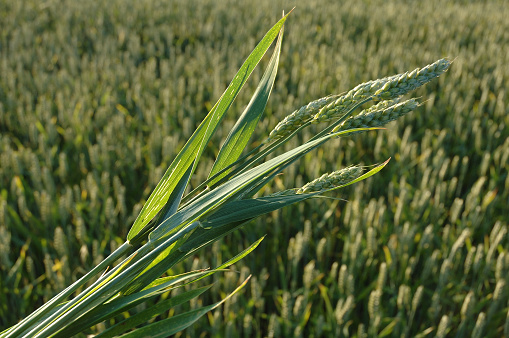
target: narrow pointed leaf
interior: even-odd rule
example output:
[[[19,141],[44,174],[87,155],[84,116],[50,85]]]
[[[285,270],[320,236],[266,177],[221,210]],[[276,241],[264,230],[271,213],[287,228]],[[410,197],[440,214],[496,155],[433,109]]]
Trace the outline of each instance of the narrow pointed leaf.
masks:
[[[379,128],[357,128],[335,133],[331,133],[306,143],[274,158],[269,160],[262,164],[245,172],[241,173],[215,189],[197,199],[177,212],[152,231],[149,236],[149,240],[153,241],[172,234],[182,228],[196,220],[202,218],[206,213],[210,213],[229,200],[233,199],[244,191],[257,186],[260,179],[282,165],[292,163],[331,138],[358,131],[381,129]]]
[[[193,249],[197,246],[202,246],[218,239],[229,233],[230,228],[222,227],[219,233],[208,230],[207,229],[205,237],[201,235],[197,237],[192,234],[190,238],[180,247],[175,246],[173,251],[167,254],[162,261],[152,267],[145,273],[153,276],[160,275],[165,271],[166,271],[184,258],[188,256],[188,251]],[[263,238],[262,238],[236,256],[220,266],[213,270],[206,272],[188,283],[191,283],[217,272],[236,262],[244,257],[257,247]],[[170,281],[174,279],[174,276],[161,278],[145,286],[147,282],[141,278],[137,279],[129,288],[125,293],[126,295],[135,293],[139,290],[146,290],[168,280]],[[244,222],[229,225],[233,225],[232,230],[238,227],[238,226]],[[203,230],[200,226],[195,230],[198,231]],[[187,246],[188,241],[191,241],[191,246]]]
[[[209,179],[224,168],[233,163],[240,157],[265,109],[268,100],[276,77],[278,66],[284,27],[280,32],[276,47],[268,66],[255,92],[248,105],[226,139],[220,150],[216,160],[209,175]],[[210,184],[215,183],[228,173],[225,172],[212,180]]]
[[[157,291],[162,288],[166,288],[175,284],[191,278],[196,278],[210,272],[205,270],[199,270],[197,271],[193,271],[177,275],[168,276],[159,278],[155,280],[145,287],[142,291],[151,290],[151,292]]]
[[[218,271],[215,270],[224,269],[234,264],[239,261],[257,248],[257,247],[265,237],[266,236],[263,236],[255,242],[234,257],[230,259],[226,262],[222,264],[218,267],[207,274],[203,276],[201,276],[190,282],[188,283],[193,283],[197,281],[213,274]]]
[[[151,337],[151,338],[162,337],[167,337],[183,330],[191,325],[208,312],[216,308],[244,287],[251,276],[249,276],[241,285],[221,301],[211,305],[202,307],[167,319],[162,320],[138,329],[121,336],[121,337],[126,338]]]
[[[297,195],[281,196],[270,196],[245,200],[239,200],[230,202],[226,204],[216,213],[212,214],[202,221],[202,227],[207,228],[221,226],[230,223],[253,218],[279,209],[291,204],[299,202],[304,200],[310,198],[310,194],[295,194]]]
[[[171,193],[169,198],[165,206],[159,211],[158,215],[150,222],[134,237],[133,237],[131,241],[133,245],[145,239],[149,232],[163,221],[168,218],[177,211],[179,205],[190,178],[192,170],[192,166],[189,166],[186,172],[182,177],[174,189]]]
[[[198,250],[222,238],[247,223],[253,219],[247,220],[230,223],[221,227],[215,227],[206,229],[202,228],[198,228],[183,246],[178,250],[183,254],[183,258],[187,257],[191,255]]]
[[[104,331],[95,337],[98,338],[108,338],[117,336],[133,328],[146,322],[152,318],[165,312],[171,308],[189,301],[197,297],[209,289],[212,285],[207,286],[188,291],[165,300],[161,301],[142,311],[120,322]]]
[[[40,323],[39,326],[33,328],[27,335],[35,337],[45,336],[49,331],[49,334],[60,331],[60,328],[66,327],[73,319],[65,316],[71,311],[78,308],[86,302],[99,291],[105,290],[104,286],[110,281],[121,274],[129,265],[129,262],[134,258],[136,254],[134,254],[114,269],[99,279],[90,287],[77,297],[71,301],[67,303],[65,307],[62,307],[57,311]]]
[[[96,290],[93,294],[88,294],[99,284],[105,279],[114,274],[116,267],[111,271],[106,274],[103,278],[98,280],[56,312],[41,322],[34,328],[33,332],[29,332],[26,336],[33,337],[47,337],[59,331],[90,310],[107,301],[117,294],[122,289],[128,287],[132,280],[162,252],[184,236],[188,236],[196,229],[197,225],[191,225],[172,236],[166,239],[163,243],[144,255],[139,260],[128,266],[119,274],[112,278],[106,286]],[[138,252],[143,251],[143,246]],[[132,256],[126,260],[132,260]],[[154,279],[159,277],[155,275]]]
[[[201,224],[196,230],[198,234],[190,236],[188,240],[180,246],[174,246],[163,252],[139,277],[123,291],[127,294],[133,293],[145,287],[153,279],[158,277],[177,262],[187,255],[187,251],[205,245],[218,238],[222,237],[221,230],[217,233],[205,231],[205,235],[201,230],[203,226],[199,220],[207,218],[206,214],[218,213],[227,201],[233,201],[236,193],[240,193],[244,190],[257,185],[256,181],[282,164],[291,163],[326,141],[330,138],[356,131],[369,130],[373,128],[358,128],[327,135],[319,139],[308,142],[260,165],[234,178],[203,196],[177,212],[150,233],[149,240],[153,242],[161,241],[168,236],[173,235],[175,231],[180,231],[191,224]],[[285,205],[310,197],[309,195],[293,197],[286,196],[287,203],[283,204],[286,199],[274,200],[271,209],[267,208],[268,204],[261,200],[253,210],[252,218],[261,214],[264,210],[274,210]],[[230,219],[236,226],[242,224],[245,220],[250,219],[248,215],[237,214],[239,220]],[[216,227],[223,226],[226,222],[216,223]],[[194,241],[200,233],[199,242]],[[296,199],[290,202],[292,198]]]
[[[167,246],[161,250],[164,244],[160,244],[155,248],[159,251],[157,255],[154,254],[155,249],[151,253],[153,256],[150,263],[141,271],[139,271],[138,275],[131,280],[121,291],[124,295],[128,295],[144,288],[174,265],[168,265],[168,263],[172,261],[165,259],[174,252],[178,251],[178,248],[185,243],[188,238],[196,228],[199,228],[199,222],[194,222],[194,223],[182,230],[182,235],[177,238],[172,244]],[[188,229],[194,229],[189,232]]]
[[[33,323],[37,323],[45,318],[51,316],[55,311],[53,309],[60,308],[59,304],[61,304],[74,292],[80,287],[86,284],[91,279],[119,259],[120,257],[128,252],[132,246],[126,242],[111,254],[102,262],[85,275],[64,290],[26,318],[15,326],[9,329],[12,336],[20,335],[23,332],[33,326]]]
[[[182,226],[199,218],[205,213],[210,211],[230,198],[237,192],[251,185],[256,185],[256,180],[264,176],[273,169],[290,160],[294,160],[308,152],[337,134],[329,134],[319,139],[304,144],[272,159],[233,178],[227,182],[194,201],[173,215],[150,233],[149,240],[155,240],[164,236],[170,235]]]
[[[130,230],[126,240],[131,241],[148,224],[166,203],[170,195],[180,180],[185,174],[190,166],[192,166],[191,175],[194,170],[205,147],[226,112],[249,77],[252,72],[274,40],[277,36],[287,18],[287,14],[273,26],[255,48],[241,67],[224,93],[190,138],[171,164],[145,204]]]
[[[131,295],[119,297],[100,305],[80,318],[76,320],[69,326],[55,335],[55,338],[60,338],[70,337],[96,324],[114,317],[128,310],[149,299],[159,295],[167,291],[172,288],[177,284],[185,281],[189,279],[195,280],[200,277],[210,274],[210,271],[195,271],[183,275],[175,276],[170,280],[163,281],[159,284]]]

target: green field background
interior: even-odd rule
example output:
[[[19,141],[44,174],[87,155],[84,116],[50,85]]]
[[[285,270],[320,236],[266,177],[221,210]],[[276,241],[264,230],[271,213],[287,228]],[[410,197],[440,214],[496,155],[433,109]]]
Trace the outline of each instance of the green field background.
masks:
[[[362,82],[415,69],[445,56],[454,61],[449,71],[412,95],[424,103],[414,112],[384,129],[331,141],[283,173],[263,193],[301,186],[321,174],[354,164],[371,165],[392,158],[387,167],[373,178],[328,195],[334,199],[314,199],[261,217],[168,272],[175,273],[214,266],[230,258],[265,234],[266,238],[255,251],[227,272],[209,277],[213,289],[189,305],[193,308],[220,300],[250,274],[254,275],[245,289],[181,334],[186,337],[423,337],[509,336],[509,210],[509,7],[505,1],[353,1],[236,1],[232,0],[122,1],[25,0],[0,2],[0,330],[14,324],[103,259],[122,243],[141,207],[175,155],[218,98],[249,53],[282,13],[296,7],[286,23],[279,73],[264,116],[252,139],[259,142],[285,115],[315,99],[350,89]],[[206,178],[218,148],[249,99],[269,60],[266,56],[232,107],[191,182],[195,186]],[[290,148],[311,137],[319,129],[311,127],[288,144]],[[88,332],[96,333],[111,323],[101,323]],[[183,305],[166,315],[186,310]]]

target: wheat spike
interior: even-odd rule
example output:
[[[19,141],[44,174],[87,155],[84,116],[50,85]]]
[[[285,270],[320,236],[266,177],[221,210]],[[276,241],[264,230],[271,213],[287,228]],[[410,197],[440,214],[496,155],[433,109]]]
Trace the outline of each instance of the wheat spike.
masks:
[[[363,111],[357,115],[349,118],[339,126],[334,129],[333,132],[341,131],[356,128],[361,128],[380,127],[404,115],[413,110],[418,106],[418,102],[414,99],[410,99],[399,103],[395,100],[387,101],[383,101],[378,104],[373,106],[370,108]]]
[[[328,104],[336,99],[339,95],[333,95],[331,96],[327,96],[311,102],[301,107],[297,110],[287,116],[280,122],[276,126],[270,133],[268,138],[262,144],[266,144],[276,140],[278,140],[290,134],[302,125],[307,122],[311,120],[318,111]]]
[[[376,80],[369,81],[357,86],[346,94],[323,107],[314,117],[313,123],[322,122],[326,122],[340,117],[357,104],[371,97],[375,101],[381,101],[394,99],[411,91],[439,76],[445,72],[452,63],[444,58],[437,61],[420,69],[418,68],[411,72],[407,72]]]
[[[445,59],[441,59],[420,69],[418,68],[411,72],[407,72],[375,80],[368,81],[357,86],[344,95],[333,95],[318,99],[300,108],[284,118],[270,133],[269,136],[263,143],[264,144],[277,140],[289,135],[305,123],[309,122],[314,123],[327,122],[341,117],[356,105],[370,99],[383,102],[397,98],[413,90],[439,76],[449,68],[451,61]]]
[[[374,100],[387,100],[396,98],[405,94],[419,87],[444,73],[450,66],[452,62],[446,59],[441,59],[429,65],[428,65],[421,69],[418,68],[409,73],[407,72],[396,77],[386,82],[383,87],[378,90],[374,95]]]
[[[325,174],[318,178],[308,183],[301,188],[297,190],[297,194],[316,192],[334,188],[345,184],[359,177],[363,169],[357,166],[352,166],[347,168],[327,174]]]

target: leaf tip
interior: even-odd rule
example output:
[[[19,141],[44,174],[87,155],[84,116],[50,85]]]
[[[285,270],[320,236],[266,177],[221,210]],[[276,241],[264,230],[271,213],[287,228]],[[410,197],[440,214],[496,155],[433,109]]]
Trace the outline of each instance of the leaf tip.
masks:
[[[379,170],[383,169],[389,162],[390,161],[392,157],[389,157],[387,160],[377,166],[379,168],[381,168]]]

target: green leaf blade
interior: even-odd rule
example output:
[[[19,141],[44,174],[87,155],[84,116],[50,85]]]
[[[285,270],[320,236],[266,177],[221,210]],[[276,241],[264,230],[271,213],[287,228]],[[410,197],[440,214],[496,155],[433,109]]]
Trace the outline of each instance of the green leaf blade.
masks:
[[[104,331],[95,337],[100,338],[110,338],[121,334],[133,328],[146,322],[152,318],[165,312],[171,308],[189,301],[197,297],[209,289],[213,285],[210,285],[188,291],[170,298],[164,301],[159,302],[148,308],[118,323]]]
[[[170,195],[180,180],[185,174],[190,166],[193,166],[191,173],[193,172],[205,147],[224,115],[251,74],[254,69],[279,33],[288,15],[288,13],[274,25],[266,34],[243,64],[224,93],[216,104],[202,122],[169,167],[143,207],[128,234],[127,239],[129,242],[142,231],[145,227],[165,205]]]
[[[257,180],[284,163],[294,161],[331,138],[345,132],[327,135],[321,138],[304,144],[274,158],[233,178],[227,182],[194,201],[184,208],[180,210],[150,233],[149,240],[156,240],[166,236],[170,235],[183,224],[186,222],[191,222],[198,219],[203,215],[217,208],[227,201],[236,197],[238,193],[253,186],[257,185]]]
[[[169,318],[157,322],[138,329],[121,336],[121,337],[126,338],[151,337],[167,337],[183,330],[191,325],[208,312],[216,308],[244,287],[247,283],[251,276],[249,276],[242,284],[220,302],[194,310]]]
[[[204,228],[213,227],[218,227],[229,223],[241,221],[257,217],[264,214],[271,212],[292,204],[302,201],[311,197],[311,194],[295,194],[297,195],[283,196],[271,196],[242,200],[233,201],[226,204],[216,213],[212,214],[202,221],[202,225]]]
[[[121,313],[128,310],[145,301],[161,294],[175,287],[176,284],[183,282],[189,279],[196,280],[202,276],[210,274],[210,271],[196,271],[176,276],[171,276],[174,278],[162,278],[156,281],[148,287],[139,292],[125,296],[121,296],[98,306],[85,315],[74,321],[72,325],[57,333],[55,337],[70,337],[96,324],[104,321],[116,316]]]
[[[276,77],[281,49],[282,40],[284,29],[281,29],[276,46],[268,66],[255,92],[248,105],[226,139],[220,150],[216,160],[212,168],[208,178],[210,178],[237,160],[246,146],[260,119],[266,106],[268,100]],[[225,172],[208,183],[211,185],[220,180],[228,172]]]

